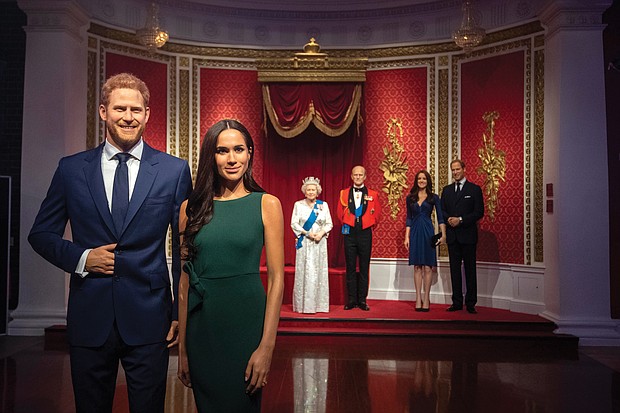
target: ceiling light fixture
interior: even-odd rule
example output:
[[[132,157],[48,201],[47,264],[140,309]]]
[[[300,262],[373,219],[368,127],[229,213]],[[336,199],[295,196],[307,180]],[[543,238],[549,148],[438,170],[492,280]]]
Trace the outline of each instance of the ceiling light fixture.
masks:
[[[159,27],[158,8],[157,4],[152,3],[151,8],[146,21],[145,27],[141,28],[136,31],[136,36],[139,42],[151,51],[155,51],[157,49],[162,47],[169,39],[168,33]]]
[[[463,18],[460,28],[455,31],[453,35],[453,39],[458,46],[464,49],[467,54],[475,47],[480,44],[486,35],[485,31],[482,27],[478,26],[477,22],[472,13],[472,1],[466,0],[462,4]]]

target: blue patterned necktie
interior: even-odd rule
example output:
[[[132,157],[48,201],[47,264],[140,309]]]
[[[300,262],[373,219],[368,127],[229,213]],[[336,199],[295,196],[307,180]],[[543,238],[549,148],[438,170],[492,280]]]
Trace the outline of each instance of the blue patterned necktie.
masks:
[[[132,156],[128,153],[117,153],[114,157],[119,160],[115,173],[113,186],[112,205],[112,216],[117,236],[120,236],[129,205],[129,183],[127,161]]]
[[[460,191],[460,187],[461,183],[457,181],[456,186],[456,193],[458,194]]]

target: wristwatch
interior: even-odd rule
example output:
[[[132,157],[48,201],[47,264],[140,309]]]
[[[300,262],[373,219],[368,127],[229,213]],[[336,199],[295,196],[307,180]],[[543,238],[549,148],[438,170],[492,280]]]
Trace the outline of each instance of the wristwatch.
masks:
[[[463,222],[463,218],[461,217],[459,217],[459,223],[462,224]]]

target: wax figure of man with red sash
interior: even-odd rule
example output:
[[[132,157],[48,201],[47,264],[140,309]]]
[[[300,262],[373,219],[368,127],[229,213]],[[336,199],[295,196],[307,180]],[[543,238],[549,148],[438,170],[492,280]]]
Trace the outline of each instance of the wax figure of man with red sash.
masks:
[[[353,185],[340,191],[338,217],[342,224],[342,232],[344,239],[346,270],[346,279],[348,299],[344,309],[349,310],[357,307],[365,311],[369,310],[366,300],[369,286],[369,270],[372,247],[372,231],[379,219],[381,210],[377,192],[368,188],[364,184],[366,173],[364,167],[358,165],[353,168],[351,176]],[[356,270],[359,264],[359,271]]]

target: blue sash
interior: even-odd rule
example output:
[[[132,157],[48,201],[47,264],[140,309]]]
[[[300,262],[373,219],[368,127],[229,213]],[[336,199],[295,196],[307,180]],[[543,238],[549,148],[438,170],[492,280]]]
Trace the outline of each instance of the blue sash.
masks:
[[[322,204],[324,201],[316,199],[314,207],[309,216],[307,220],[302,227],[306,232],[310,230],[316,221],[318,214],[318,205]],[[297,238],[296,249],[300,249],[302,246],[302,241],[305,236],[303,234],[299,234],[301,235]]]
[[[355,213],[356,219],[362,216],[363,208],[363,202],[361,202],[359,207],[357,209],[356,207]],[[347,224],[343,224],[341,233],[345,235],[351,234],[350,233],[350,226]]]

